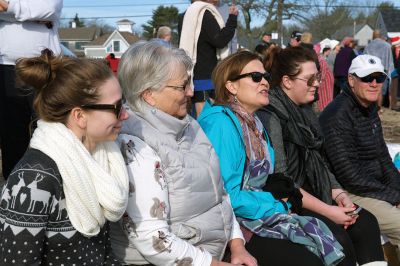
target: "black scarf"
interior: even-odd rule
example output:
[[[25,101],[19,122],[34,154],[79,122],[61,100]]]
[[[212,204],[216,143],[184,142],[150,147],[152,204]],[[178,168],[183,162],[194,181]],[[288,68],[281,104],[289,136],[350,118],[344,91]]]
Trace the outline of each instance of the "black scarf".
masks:
[[[328,204],[332,204],[331,187],[329,175],[331,174],[329,169],[323,157],[322,151],[323,139],[318,123],[317,118],[310,105],[298,106],[283,92],[281,88],[277,87],[270,90],[270,104],[265,107],[272,111],[279,117],[282,128],[282,136],[287,158],[287,173],[294,179],[295,183],[302,187],[304,184],[309,192]]]

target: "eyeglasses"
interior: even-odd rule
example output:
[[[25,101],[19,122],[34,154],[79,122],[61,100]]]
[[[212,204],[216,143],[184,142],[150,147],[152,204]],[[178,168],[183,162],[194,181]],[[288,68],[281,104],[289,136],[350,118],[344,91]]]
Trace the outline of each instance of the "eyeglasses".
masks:
[[[172,88],[179,91],[184,92],[189,85],[189,83],[185,84],[181,86],[178,86],[168,85],[164,87]]]
[[[377,74],[374,73],[366,76],[364,77],[359,77],[354,73],[355,74],[351,74],[361,80],[362,82],[367,83],[372,83],[375,79],[376,83],[384,83],[387,78],[387,76],[386,75],[381,73]]]
[[[190,88],[190,82],[191,78],[189,77],[185,84],[184,84],[180,86],[171,85],[167,85],[164,87],[172,88],[179,91],[184,92],[189,86]]]
[[[304,81],[307,83],[307,86],[311,86],[310,87],[314,85],[315,81],[319,81],[317,82],[320,83],[322,78],[321,73],[318,73],[313,75],[307,79],[303,78],[295,77],[292,79],[296,79]]]
[[[265,73],[257,72],[249,72],[251,73],[247,73],[239,75],[232,79],[232,81],[235,81],[243,78],[248,77],[250,76],[253,82],[257,83],[261,82],[261,81],[263,77],[266,81],[270,82],[271,77],[270,73],[266,72]]]
[[[116,116],[119,120],[122,113],[122,112],[124,100],[122,98],[115,104],[89,104],[81,105],[81,108],[85,109],[102,110],[113,110],[113,111]]]

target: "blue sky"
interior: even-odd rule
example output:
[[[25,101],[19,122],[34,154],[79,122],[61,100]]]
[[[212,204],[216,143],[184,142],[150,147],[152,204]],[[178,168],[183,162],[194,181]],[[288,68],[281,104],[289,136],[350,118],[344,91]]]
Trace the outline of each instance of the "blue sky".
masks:
[[[134,29],[136,31],[141,31],[141,25],[151,19],[152,11],[160,5],[164,5],[168,6],[172,5],[178,8],[182,12],[189,6],[190,2],[189,0],[111,0],[113,1],[107,0],[64,0],[64,6],[62,14],[64,19],[74,17],[77,12],[78,16],[83,18],[90,17],[118,17],[116,18],[103,18],[104,21],[112,26],[116,26],[115,22],[124,18],[123,16],[127,16],[126,18],[135,22]]]
[[[80,18],[99,18],[111,26],[116,26],[116,21],[126,18],[135,22],[134,30],[138,32],[142,30],[141,25],[151,19],[152,11],[160,5],[164,5],[168,6],[172,5],[178,8],[181,13],[190,5],[190,0],[110,0],[64,0],[63,17],[68,18],[74,17],[77,12]],[[355,0],[349,1],[349,5],[364,5],[366,4],[371,5],[379,3],[384,1],[374,0],[367,1],[363,0]],[[400,6],[399,0],[387,0],[393,2],[396,6]]]

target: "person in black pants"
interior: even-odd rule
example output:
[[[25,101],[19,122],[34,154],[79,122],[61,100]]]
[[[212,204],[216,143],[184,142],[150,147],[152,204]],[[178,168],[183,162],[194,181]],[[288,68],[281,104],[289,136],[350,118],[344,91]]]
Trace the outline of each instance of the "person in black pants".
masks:
[[[200,114],[206,100],[215,98],[214,89],[211,79],[211,75],[213,70],[217,64],[218,59],[222,59],[229,54],[229,50],[227,46],[234,36],[237,25],[238,8],[234,5],[230,6],[229,11],[229,16],[225,24],[222,17],[216,8],[219,1],[207,1],[196,1],[190,6],[183,16],[180,17],[178,28],[180,38],[179,47],[184,49],[189,55],[195,63],[193,71],[194,93],[192,101],[195,105],[196,116]],[[193,33],[198,31],[198,35]]]
[[[350,214],[356,207],[336,179],[334,174],[330,170],[325,156],[323,147],[324,141],[318,123],[318,119],[309,104],[314,100],[316,88],[319,86],[321,78],[314,62],[314,56],[309,50],[298,47],[292,47],[277,52],[273,55],[272,74],[272,87],[269,97],[270,103],[259,110],[257,114],[270,136],[275,152],[276,166],[273,173],[282,175],[292,178],[298,187],[302,187],[303,207],[299,212],[303,215],[315,217],[323,221],[344,248],[345,258],[339,265],[362,265],[373,262],[377,265],[385,265],[380,239],[379,227],[376,219],[370,212],[363,210],[357,214]]]
[[[15,76],[15,64],[18,59],[24,57],[28,57],[39,56],[44,48],[49,48],[56,54],[60,54],[61,50],[58,34],[58,20],[61,14],[63,0],[55,0],[49,5],[41,5],[31,1],[0,0],[0,44],[0,132],[1,144],[2,166],[3,175],[6,180],[14,167],[24,154],[29,144],[30,138],[30,123],[33,117],[32,100],[34,96],[32,90],[25,87],[21,87],[16,83]]]
[[[32,101],[33,97],[33,93],[29,88],[16,86],[15,77],[15,66],[0,65],[0,101],[0,108],[1,140],[2,166],[4,179],[7,179],[12,169],[21,158],[25,152],[30,140],[30,134],[29,125],[33,116]]]

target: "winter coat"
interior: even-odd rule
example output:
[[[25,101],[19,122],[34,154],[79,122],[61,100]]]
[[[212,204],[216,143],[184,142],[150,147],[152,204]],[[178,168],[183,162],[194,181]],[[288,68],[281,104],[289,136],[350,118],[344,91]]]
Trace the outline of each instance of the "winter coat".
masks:
[[[349,88],[346,88],[343,92],[335,98],[333,102],[326,107],[319,117],[319,121],[325,138],[325,145],[326,153],[337,179],[342,186],[351,193],[364,197],[369,197],[388,202],[394,205],[400,204],[400,175],[392,162],[391,158],[384,140],[381,122],[377,112],[377,104],[374,103],[367,107],[363,107]]]

